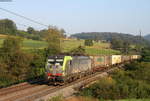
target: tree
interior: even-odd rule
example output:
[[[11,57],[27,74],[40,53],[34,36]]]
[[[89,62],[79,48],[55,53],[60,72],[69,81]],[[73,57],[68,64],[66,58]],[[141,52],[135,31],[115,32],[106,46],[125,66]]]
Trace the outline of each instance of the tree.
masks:
[[[4,41],[1,49],[0,60],[0,64],[4,66],[2,67],[4,71],[1,71],[7,77],[7,75],[10,75],[10,78],[15,81],[18,80],[22,80],[26,79],[27,75],[27,73],[29,70],[29,68],[30,62],[32,58],[33,57],[28,54],[22,52],[21,49],[21,45],[22,39],[21,39],[17,37],[9,37],[11,36],[7,37]]]
[[[76,55],[84,55],[85,53],[85,48],[82,46],[80,46],[70,51],[71,54]]]
[[[147,48],[143,48],[141,53],[142,59],[141,60],[145,62],[150,62],[150,48],[148,46]]]
[[[60,29],[60,32],[63,34],[67,32],[63,29]]]
[[[54,54],[52,55],[56,54],[59,54],[61,52],[61,48],[60,44],[61,40],[61,34],[60,30],[56,27],[50,27],[47,32],[46,37],[45,35],[46,40],[48,43],[47,53],[45,54],[50,55]]]
[[[111,44],[111,48],[114,49],[119,50],[123,53],[126,54],[128,54],[130,49],[130,43],[129,42],[118,39],[112,39]]]
[[[112,39],[111,42],[111,47],[112,49],[121,50],[123,47],[123,41],[119,39]]]
[[[46,58],[43,50],[35,50],[34,54],[33,52],[33,57],[31,63],[30,62],[30,67],[31,67],[28,73],[28,78],[36,78],[43,77],[45,72],[44,70],[45,70],[44,66],[45,68],[45,62],[47,58]]]
[[[34,34],[35,32],[35,31],[33,27],[29,27],[28,26],[27,31],[29,34]]]
[[[123,53],[128,54],[130,49],[130,45],[129,42],[123,42]]]
[[[60,29],[60,33],[62,38],[65,38],[66,37],[65,33],[67,32],[63,29]]]
[[[8,36],[4,41],[2,45],[2,48],[5,53],[13,53],[17,51],[20,51],[22,43],[22,39],[19,37],[12,37]]]
[[[93,46],[93,40],[88,39],[86,40],[85,41],[84,45],[87,46]]]
[[[42,29],[44,30],[40,30],[39,34],[41,38],[42,36],[42,38],[46,37],[48,31],[46,30],[48,29]]]
[[[7,19],[2,19],[4,20],[0,20],[0,34],[9,34],[16,35],[17,28],[15,23],[11,20]]]

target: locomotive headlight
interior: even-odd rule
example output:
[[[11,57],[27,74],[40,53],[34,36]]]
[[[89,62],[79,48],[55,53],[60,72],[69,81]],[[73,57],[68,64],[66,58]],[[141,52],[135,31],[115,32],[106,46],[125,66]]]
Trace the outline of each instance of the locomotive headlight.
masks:
[[[49,76],[53,75],[51,73],[47,73],[48,77]]]

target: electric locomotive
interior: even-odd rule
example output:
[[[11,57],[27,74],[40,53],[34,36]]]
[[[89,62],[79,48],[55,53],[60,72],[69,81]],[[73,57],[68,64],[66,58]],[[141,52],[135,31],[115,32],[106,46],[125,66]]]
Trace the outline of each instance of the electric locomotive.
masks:
[[[91,72],[92,65],[91,65],[92,63],[91,58],[88,56],[52,56],[48,57],[46,65],[46,78],[48,82],[53,83],[61,83],[70,82],[74,80],[75,79],[79,78],[88,74]]]

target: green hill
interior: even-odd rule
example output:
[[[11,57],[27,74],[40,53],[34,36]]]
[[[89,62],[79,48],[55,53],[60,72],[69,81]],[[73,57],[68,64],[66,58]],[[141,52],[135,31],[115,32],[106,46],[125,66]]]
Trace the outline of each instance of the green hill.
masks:
[[[75,37],[81,39],[89,39],[98,40],[102,40],[109,41],[109,42],[113,39],[120,39],[124,41],[128,42],[132,44],[138,44],[145,45],[146,43],[146,45],[150,43],[143,38],[144,37],[140,38],[139,36],[136,36],[128,34],[113,32],[82,32],[84,33],[79,33],[71,35],[71,37]]]

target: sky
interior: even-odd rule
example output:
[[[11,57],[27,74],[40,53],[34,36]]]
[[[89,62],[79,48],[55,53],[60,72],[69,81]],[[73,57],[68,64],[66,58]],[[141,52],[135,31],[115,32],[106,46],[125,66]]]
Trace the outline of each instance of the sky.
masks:
[[[12,2],[1,2],[1,0],[0,1],[0,7],[14,12],[34,20],[47,25],[51,25],[56,26],[60,28],[64,28],[67,33],[70,34],[78,33],[83,32],[116,32],[127,33],[135,35],[139,35],[139,30],[141,30],[143,35],[150,34],[150,0],[12,0]],[[15,21],[19,29],[25,29],[28,27],[27,26],[31,26],[38,30],[46,28],[45,26],[42,26],[23,19],[14,15],[8,13],[1,10],[0,11],[0,19],[6,18],[11,19]]]

